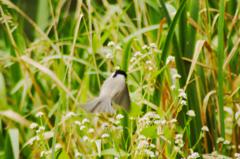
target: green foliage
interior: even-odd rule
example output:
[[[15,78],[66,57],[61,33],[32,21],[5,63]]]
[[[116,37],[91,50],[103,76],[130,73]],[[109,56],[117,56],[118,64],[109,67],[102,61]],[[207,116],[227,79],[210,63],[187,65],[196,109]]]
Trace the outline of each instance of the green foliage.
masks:
[[[0,0],[0,158],[114,158],[195,158],[199,157],[208,158],[214,155],[218,157],[231,157],[239,155],[240,117],[240,60],[239,56],[240,46],[239,30],[240,26],[239,15],[240,3],[236,0],[221,1],[209,0],[202,1],[194,0],[181,0],[177,1],[163,0],[142,1],[138,0],[130,1],[100,0],[96,1],[86,0],[73,1],[39,0],[35,2],[31,1],[16,1]],[[98,95],[103,82],[115,69],[124,69],[128,75],[127,81],[131,98],[131,110],[127,112],[121,109],[115,114],[88,114],[80,107],[85,103]]]

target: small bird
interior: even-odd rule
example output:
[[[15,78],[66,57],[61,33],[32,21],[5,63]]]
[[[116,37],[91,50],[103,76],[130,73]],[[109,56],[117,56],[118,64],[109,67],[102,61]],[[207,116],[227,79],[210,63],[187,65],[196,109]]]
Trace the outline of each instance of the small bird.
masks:
[[[130,98],[128,88],[126,82],[127,75],[125,71],[121,70],[116,70],[115,72],[111,74],[111,76],[106,79],[103,84],[100,90],[100,95],[96,98],[93,100],[89,102],[84,105],[84,109],[89,112],[96,113],[104,112],[109,113],[114,113],[115,111],[114,107],[113,109],[113,104],[117,104],[117,105],[121,106],[127,110],[129,110],[130,104]]]

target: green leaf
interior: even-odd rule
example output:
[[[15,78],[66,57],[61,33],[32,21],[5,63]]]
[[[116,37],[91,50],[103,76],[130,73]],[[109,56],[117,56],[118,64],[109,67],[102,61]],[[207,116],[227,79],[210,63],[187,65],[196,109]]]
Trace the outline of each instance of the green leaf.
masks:
[[[124,49],[122,59],[122,69],[126,71],[127,71],[128,67],[129,60],[131,56],[131,48],[132,40],[131,40],[129,41],[128,41],[125,48]]]
[[[7,105],[6,90],[4,77],[3,76],[1,72],[0,75],[0,105],[1,109],[5,109],[7,106]]]
[[[146,1],[146,3],[150,6],[156,10],[154,11],[158,11],[158,7],[160,6],[158,0],[149,0],[151,1]]]
[[[66,151],[63,150],[60,154],[58,158],[59,159],[69,159],[70,158],[66,152]]]
[[[10,129],[8,133],[9,133],[10,141],[12,149],[12,154],[13,152],[14,159],[19,159],[19,134],[18,129]]]
[[[120,149],[118,152],[116,149],[112,148],[104,150],[103,150],[101,154],[102,155],[111,155],[121,157],[125,157],[129,155],[128,153]]]
[[[159,61],[159,58],[158,61],[158,68],[162,68],[165,65],[168,54],[170,48],[170,44],[174,35],[175,30],[177,23],[178,19],[179,20],[182,13],[185,7],[187,0],[183,0],[181,4],[172,22],[171,23],[166,39],[163,48],[163,53]],[[156,85],[154,92],[153,98],[154,104],[159,105],[160,103],[160,93],[161,89],[159,89],[159,88],[163,82],[164,74],[163,72],[157,76]]]
[[[225,135],[224,120],[224,109],[223,111],[224,103],[224,94],[223,90],[224,78],[223,66],[224,58],[224,0],[220,0],[219,3],[219,11],[220,13],[218,21],[218,48],[217,52],[218,68],[218,90],[217,92],[218,96],[219,112],[219,116],[221,128],[221,135],[224,139]]]
[[[155,126],[149,126],[151,127],[147,127],[142,130],[141,133],[142,134],[146,137],[155,138],[157,137],[157,127]]]
[[[36,21],[39,27],[43,30],[49,25],[49,9],[50,7],[48,5],[48,0],[40,0],[42,1],[38,1],[36,16]]]
[[[179,19],[185,7],[187,0],[184,0],[181,4],[171,24],[169,29],[168,34],[166,38],[166,39],[163,49],[163,53],[161,59],[162,64],[165,64],[168,54],[168,53],[170,46],[171,41],[174,34],[175,29],[177,22]]]
[[[142,110],[141,106],[137,105],[135,102],[131,102],[131,109],[130,116],[135,117],[137,117],[141,115],[142,113],[142,112],[141,108]]]

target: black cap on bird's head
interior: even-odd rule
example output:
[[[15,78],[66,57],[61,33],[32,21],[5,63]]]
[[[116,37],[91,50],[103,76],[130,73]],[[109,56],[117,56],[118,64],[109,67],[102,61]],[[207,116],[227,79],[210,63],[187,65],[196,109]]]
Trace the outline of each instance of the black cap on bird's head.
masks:
[[[121,70],[116,70],[114,74],[113,73],[113,78],[120,74],[121,75],[125,76],[126,79],[127,75],[125,71]]]

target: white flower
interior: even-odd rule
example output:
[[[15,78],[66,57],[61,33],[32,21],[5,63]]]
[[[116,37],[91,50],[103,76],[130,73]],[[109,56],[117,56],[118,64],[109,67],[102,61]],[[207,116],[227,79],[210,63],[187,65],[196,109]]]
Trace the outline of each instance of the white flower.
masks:
[[[56,151],[57,150],[62,148],[62,145],[59,143],[58,142],[55,146]]]
[[[81,122],[79,121],[75,121],[74,123],[79,126],[81,126]]]
[[[63,121],[68,119],[74,116],[75,116],[77,115],[73,112],[67,112],[66,115],[65,114],[62,118]]]
[[[74,155],[76,159],[77,158],[82,156],[82,154],[81,153],[76,150]]]
[[[146,127],[152,125],[161,124],[159,123],[161,122],[156,120],[160,120],[160,116],[155,112],[147,112],[144,116],[140,118],[137,122],[139,128],[138,131],[140,131]]]
[[[161,124],[161,120],[156,120],[155,119],[154,124],[159,125]]]
[[[181,148],[182,147],[176,146],[174,146],[174,150],[177,152],[179,152]]]
[[[181,99],[180,104],[184,106],[185,105],[186,107],[187,103],[186,100],[182,100]]]
[[[146,149],[144,149],[144,153],[148,156],[151,157],[155,157],[155,155],[153,151]]]
[[[152,148],[155,148],[157,146],[153,144],[150,144],[151,149]]]
[[[164,119],[160,120],[156,120],[153,122],[157,125],[161,125],[162,126],[166,125],[166,120]]]
[[[143,51],[144,50],[149,48],[147,47],[149,46],[146,45],[142,46]]]
[[[118,114],[116,117],[116,119],[120,120],[121,119],[125,117],[121,114]]]
[[[202,131],[209,132],[209,128],[208,127],[204,125],[201,129]]]
[[[40,126],[38,130],[36,130],[36,133],[39,133],[45,130],[45,127],[44,126]]]
[[[133,56],[130,61],[132,64],[135,60],[136,62],[136,57]]]
[[[161,125],[166,125],[166,120],[164,119],[162,120],[161,121]]]
[[[84,135],[86,136],[82,136],[84,137],[82,138],[84,142],[88,141],[89,140],[88,136]]]
[[[108,138],[109,136],[109,134],[105,133],[100,137],[104,138]]]
[[[175,139],[177,140],[178,139],[182,139],[183,138],[183,134],[176,134]]]
[[[82,124],[89,123],[90,122],[89,119],[85,118],[82,120]]]
[[[77,115],[73,112],[67,112],[67,114],[65,116],[67,119],[72,117]]]
[[[240,110],[238,110],[235,114],[235,118],[237,122],[237,124],[240,128]]]
[[[41,158],[45,156],[46,155],[46,151],[42,151],[40,154],[40,156]]]
[[[112,47],[116,45],[115,44],[113,41],[110,41],[107,45],[108,47]]]
[[[232,109],[229,107],[224,106],[224,111],[228,113],[230,115],[234,114],[233,113]]]
[[[148,68],[149,71],[152,71],[153,69],[152,65],[151,67],[150,65]]]
[[[108,52],[107,54],[106,52],[106,58],[108,59],[112,59],[113,57],[112,53]]]
[[[35,135],[35,141],[39,141],[40,139],[41,138],[37,135],[36,137]]]
[[[150,48],[156,49],[154,48],[158,48],[157,47],[155,43],[150,43],[149,47],[150,45]]]
[[[149,144],[147,140],[140,140],[140,141],[137,146],[137,149],[142,149],[148,147]]]
[[[176,85],[172,84],[174,85],[171,85],[170,89],[172,90],[176,89]]]
[[[172,120],[171,118],[170,123],[176,123],[177,121],[175,118],[173,119]]]
[[[104,122],[104,124],[103,122],[101,127],[104,128],[108,127],[108,123]]]
[[[160,116],[155,112],[149,112],[144,115],[146,118],[159,119],[160,119]]]
[[[235,114],[235,118],[237,121],[240,117],[240,110],[236,112]]]
[[[191,117],[195,117],[196,115],[194,111],[192,110],[188,110],[188,112],[186,114]]]
[[[152,64],[152,61],[151,60],[147,60],[146,63],[148,65]]]
[[[115,46],[116,50],[122,50],[121,46],[119,45],[117,45]]]
[[[217,145],[219,143],[224,142],[224,138],[220,137],[218,138],[217,139]]]
[[[141,140],[145,140],[147,138],[143,135],[139,135],[138,139]]]
[[[187,99],[187,96],[183,89],[179,89],[179,97],[185,99]]]
[[[181,78],[181,75],[177,73],[175,74],[173,74],[172,78],[177,79]]]
[[[235,153],[234,156],[236,159],[240,159],[240,153]]]
[[[80,130],[82,130],[86,128],[86,126],[82,125],[81,127],[80,125]]]
[[[94,131],[93,127],[92,129],[91,127],[89,130],[88,128],[88,133],[93,133]]]
[[[223,142],[223,144],[228,145],[230,144],[230,141],[226,140]]]
[[[186,158],[188,159],[195,159],[200,157],[199,153],[195,152],[194,152],[192,153],[191,154],[191,155]]]
[[[44,131],[45,129],[45,127],[44,126],[40,126],[39,129],[40,130]]]
[[[34,129],[38,127],[38,124],[37,123],[33,123],[30,125],[30,129]]]
[[[184,146],[183,135],[184,134],[176,134],[175,139],[175,143],[179,149]]]
[[[135,57],[139,57],[143,54],[139,51],[138,51],[134,53],[134,54]]]
[[[170,55],[171,56],[168,56],[166,60],[166,64],[170,64],[168,63],[173,62],[175,61],[175,57]]]
[[[43,112],[39,112],[36,114],[36,118],[37,117],[41,118],[44,114]]]
[[[40,140],[39,136],[35,136],[31,138],[28,142],[28,144],[32,145],[34,141],[39,141]]]

